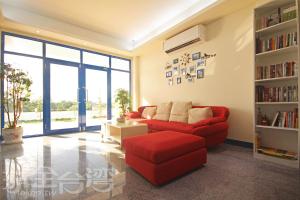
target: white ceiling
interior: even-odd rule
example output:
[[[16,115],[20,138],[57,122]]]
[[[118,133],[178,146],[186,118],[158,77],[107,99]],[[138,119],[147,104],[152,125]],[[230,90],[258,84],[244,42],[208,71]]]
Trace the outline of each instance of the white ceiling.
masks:
[[[96,42],[102,42],[114,47],[126,50],[131,50],[139,46],[149,40],[179,23],[198,13],[202,10],[216,3],[219,0],[0,0],[2,3],[2,13],[5,19],[23,24],[30,25],[40,29],[62,33],[72,36]]]

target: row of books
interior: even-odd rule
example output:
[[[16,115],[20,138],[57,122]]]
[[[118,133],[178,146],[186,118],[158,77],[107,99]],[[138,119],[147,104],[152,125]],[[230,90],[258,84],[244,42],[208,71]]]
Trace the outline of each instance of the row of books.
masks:
[[[256,80],[266,79],[275,78],[286,77],[291,76],[295,76],[297,73],[297,69],[296,62],[292,61],[288,62],[276,64],[274,64],[267,66],[257,66],[256,71]]]
[[[292,46],[297,45],[297,32],[289,32],[291,33],[286,33],[274,36],[273,36],[270,38],[266,39],[256,38],[256,53],[260,53],[279,49]]]
[[[270,14],[265,16],[261,16],[257,21],[257,29],[261,29],[278,24],[282,22],[288,21],[296,18],[296,7],[295,5],[291,5],[287,7],[282,9],[283,8],[278,8],[273,10]]]
[[[297,102],[298,100],[298,85],[295,85],[291,86],[274,87],[256,86],[256,102]]]
[[[298,109],[296,108],[295,107],[294,111],[286,111],[284,112],[278,111],[275,115],[272,122],[271,126],[277,127],[292,128],[298,128]]]

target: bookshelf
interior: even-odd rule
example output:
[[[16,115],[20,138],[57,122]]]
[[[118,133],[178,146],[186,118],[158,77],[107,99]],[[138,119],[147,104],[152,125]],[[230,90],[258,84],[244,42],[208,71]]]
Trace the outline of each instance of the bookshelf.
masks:
[[[254,22],[255,52],[254,80],[255,100],[254,107],[255,111],[254,118],[254,157],[260,159],[300,169],[300,141],[298,113],[299,111],[299,54],[299,0],[275,0],[254,9]]]

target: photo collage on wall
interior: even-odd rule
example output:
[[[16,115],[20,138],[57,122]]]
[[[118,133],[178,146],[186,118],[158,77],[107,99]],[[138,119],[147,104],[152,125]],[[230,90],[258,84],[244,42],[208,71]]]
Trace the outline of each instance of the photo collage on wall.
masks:
[[[211,58],[216,56],[216,54],[211,54],[211,55],[204,53],[202,54],[201,52],[197,52],[192,54],[187,53],[183,54],[180,58],[177,58],[173,59],[166,64],[165,71],[165,76],[169,85],[171,86],[176,84],[178,85],[183,83],[184,82],[194,82],[195,79],[203,79],[205,76],[205,67],[207,67],[206,62],[208,58]]]

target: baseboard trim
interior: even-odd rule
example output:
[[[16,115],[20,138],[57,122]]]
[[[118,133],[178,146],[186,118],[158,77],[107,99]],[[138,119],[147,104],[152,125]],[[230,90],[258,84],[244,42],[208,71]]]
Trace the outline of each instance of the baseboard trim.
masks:
[[[253,149],[253,143],[241,141],[232,139],[226,139],[225,142],[226,144],[230,144],[232,145],[244,147]]]

